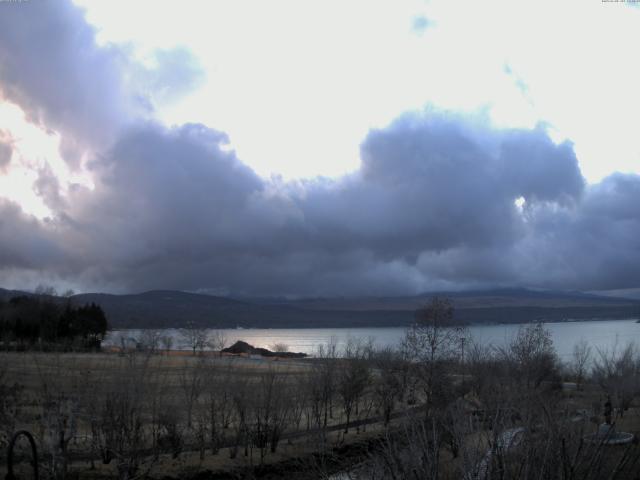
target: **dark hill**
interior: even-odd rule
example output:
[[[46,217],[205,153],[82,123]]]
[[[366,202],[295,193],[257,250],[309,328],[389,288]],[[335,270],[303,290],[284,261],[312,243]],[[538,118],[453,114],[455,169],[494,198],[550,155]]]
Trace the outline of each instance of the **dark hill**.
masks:
[[[294,300],[280,299],[231,298],[167,290],[125,295],[116,295],[95,293],[74,295],[71,301],[76,304],[96,303],[102,306],[112,326],[116,328],[156,328],[179,327],[189,323],[204,327],[233,328],[240,326],[247,328],[320,328],[383,326],[406,326],[412,322],[415,310],[426,303],[435,294],[425,293],[420,295],[399,297],[319,298]],[[437,295],[450,297],[454,303],[456,319],[465,323],[519,323],[539,320],[560,321],[571,319],[612,319],[640,317],[640,301],[636,300],[601,296],[579,292],[565,292],[516,289],[494,289],[462,292],[438,292]],[[25,293],[0,289],[0,300]]]
[[[379,297],[309,298],[296,300],[278,299],[246,299],[254,303],[260,303],[268,305],[285,305],[314,310],[338,310],[342,311],[379,310],[414,310],[425,304],[434,296],[445,297],[451,299],[456,309],[507,308],[547,308],[551,309],[581,307],[613,307],[635,305],[640,305],[638,300],[600,296],[578,292],[543,291],[523,289],[493,289],[489,290],[429,292],[413,296]]]
[[[363,326],[386,324],[401,325],[411,322],[412,312],[393,312],[389,315],[385,312],[331,312],[303,310],[294,305],[267,305],[221,297],[174,291],[151,291],[138,294],[130,295],[82,294],[72,297],[73,301],[80,303],[94,302],[102,306],[113,326],[121,328],[161,328],[183,326],[188,323],[204,327],[233,328],[237,326],[259,328],[320,327]]]
[[[134,295],[83,294],[74,296],[74,301],[100,303],[115,326],[142,327],[166,327],[183,325],[189,321],[202,326],[233,328],[237,326],[260,328],[286,328],[392,326],[407,326],[413,319],[415,310],[426,303],[434,294],[427,293],[415,296],[397,297],[325,298],[293,300],[277,299],[236,299],[173,291],[152,291]],[[560,321],[569,319],[632,318],[640,315],[640,301],[607,297],[577,292],[538,291],[522,289],[495,289],[480,291],[454,292],[438,292],[437,295],[450,297],[454,303],[457,320],[467,323],[519,323],[539,320]]]

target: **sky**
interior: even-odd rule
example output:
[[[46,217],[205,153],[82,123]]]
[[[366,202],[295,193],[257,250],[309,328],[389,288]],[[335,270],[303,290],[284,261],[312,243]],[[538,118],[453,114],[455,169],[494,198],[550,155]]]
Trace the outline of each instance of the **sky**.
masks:
[[[403,295],[436,290],[507,287],[577,290],[626,290],[640,287],[640,144],[638,139],[640,67],[635,59],[640,38],[640,10],[637,3],[595,0],[537,1],[334,1],[330,0],[214,1],[32,0],[0,3],[0,287],[30,289],[44,283],[75,291],[138,292],[151,289],[176,289],[226,295],[287,296]]]

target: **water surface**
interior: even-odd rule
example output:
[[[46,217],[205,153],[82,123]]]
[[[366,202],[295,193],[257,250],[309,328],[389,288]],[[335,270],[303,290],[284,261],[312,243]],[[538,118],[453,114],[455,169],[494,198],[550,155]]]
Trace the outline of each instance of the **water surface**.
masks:
[[[313,355],[320,344],[328,344],[333,339],[341,349],[349,338],[367,340],[371,338],[377,346],[396,346],[401,342],[406,329],[398,327],[373,327],[371,328],[326,328],[304,329],[225,329],[217,330],[225,336],[227,346],[238,340],[243,340],[257,347],[269,348],[277,343],[284,343],[289,347],[289,351],[302,352]],[[640,345],[640,324],[633,320],[600,320],[598,321],[585,321],[546,323],[545,326],[551,333],[554,345],[560,357],[566,360],[570,358],[574,345],[583,338],[595,349],[611,349],[617,346],[621,348],[632,340]],[[500,325],[480,325],[468,327],[472,339],[486,345],[503,346],[515,337],[521,325],[502,324]],[[115,330],[108,335],[105,344],[119,345],[121,336],[130,339],[140,339],[142,330]],[[159,331],[160,335],[173,337],[173,349],[189,349],[183,342],[178,329],[167,329]]]

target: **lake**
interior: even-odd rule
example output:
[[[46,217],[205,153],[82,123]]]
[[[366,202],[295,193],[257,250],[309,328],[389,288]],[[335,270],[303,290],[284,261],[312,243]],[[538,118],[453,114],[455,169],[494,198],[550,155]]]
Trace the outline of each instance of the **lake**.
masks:
[[[340,348],[350,338],[366,340],[372,338],[377,346],[397,346],[405,334],[405,328],[394,327],[384,328],[343,328],[291,329],[220,329],[226,338],[226,344],[230,345],[239,340],[243,340],[256,347],[268,348],[277,343],[287,344],[291,352],[302,352],[313,355],[320,344],[327,344],[334,338]],[[574,345],[583,338],[594,348],[611,349],[617,345],[621,347],[632,341],[640,345],[640,324],[633,320],[601,320],[599,321],[585,321],[546,323],[545,327],[550,330],[558,355],[565,360],[570,359]],[[517,333],[521,325],[507,324],[498,325],[477,325],[469,327],[470,336],[477,342],[499,346],[507,344]],[[104,345],[120,345],[120,337],[138,339],[141,335],[142,330],[116,330],[109,333]],[[176,329],[161,330],[159,334],[173,337],[173,349],[189,349],[185,345],[181,345],[180,331]]]

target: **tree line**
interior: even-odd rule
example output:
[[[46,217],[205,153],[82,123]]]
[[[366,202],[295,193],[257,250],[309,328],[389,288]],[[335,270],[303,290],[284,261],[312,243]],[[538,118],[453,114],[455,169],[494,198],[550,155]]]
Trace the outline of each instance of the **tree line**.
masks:
[[[0,344],[6,348],[25,349],[41,348],[64,349],[99,349],[109,327],[105,313],[100,306],[94,303],[75,306],[70,299],[44,294],[14,296],[7,301],[0,300]]]

